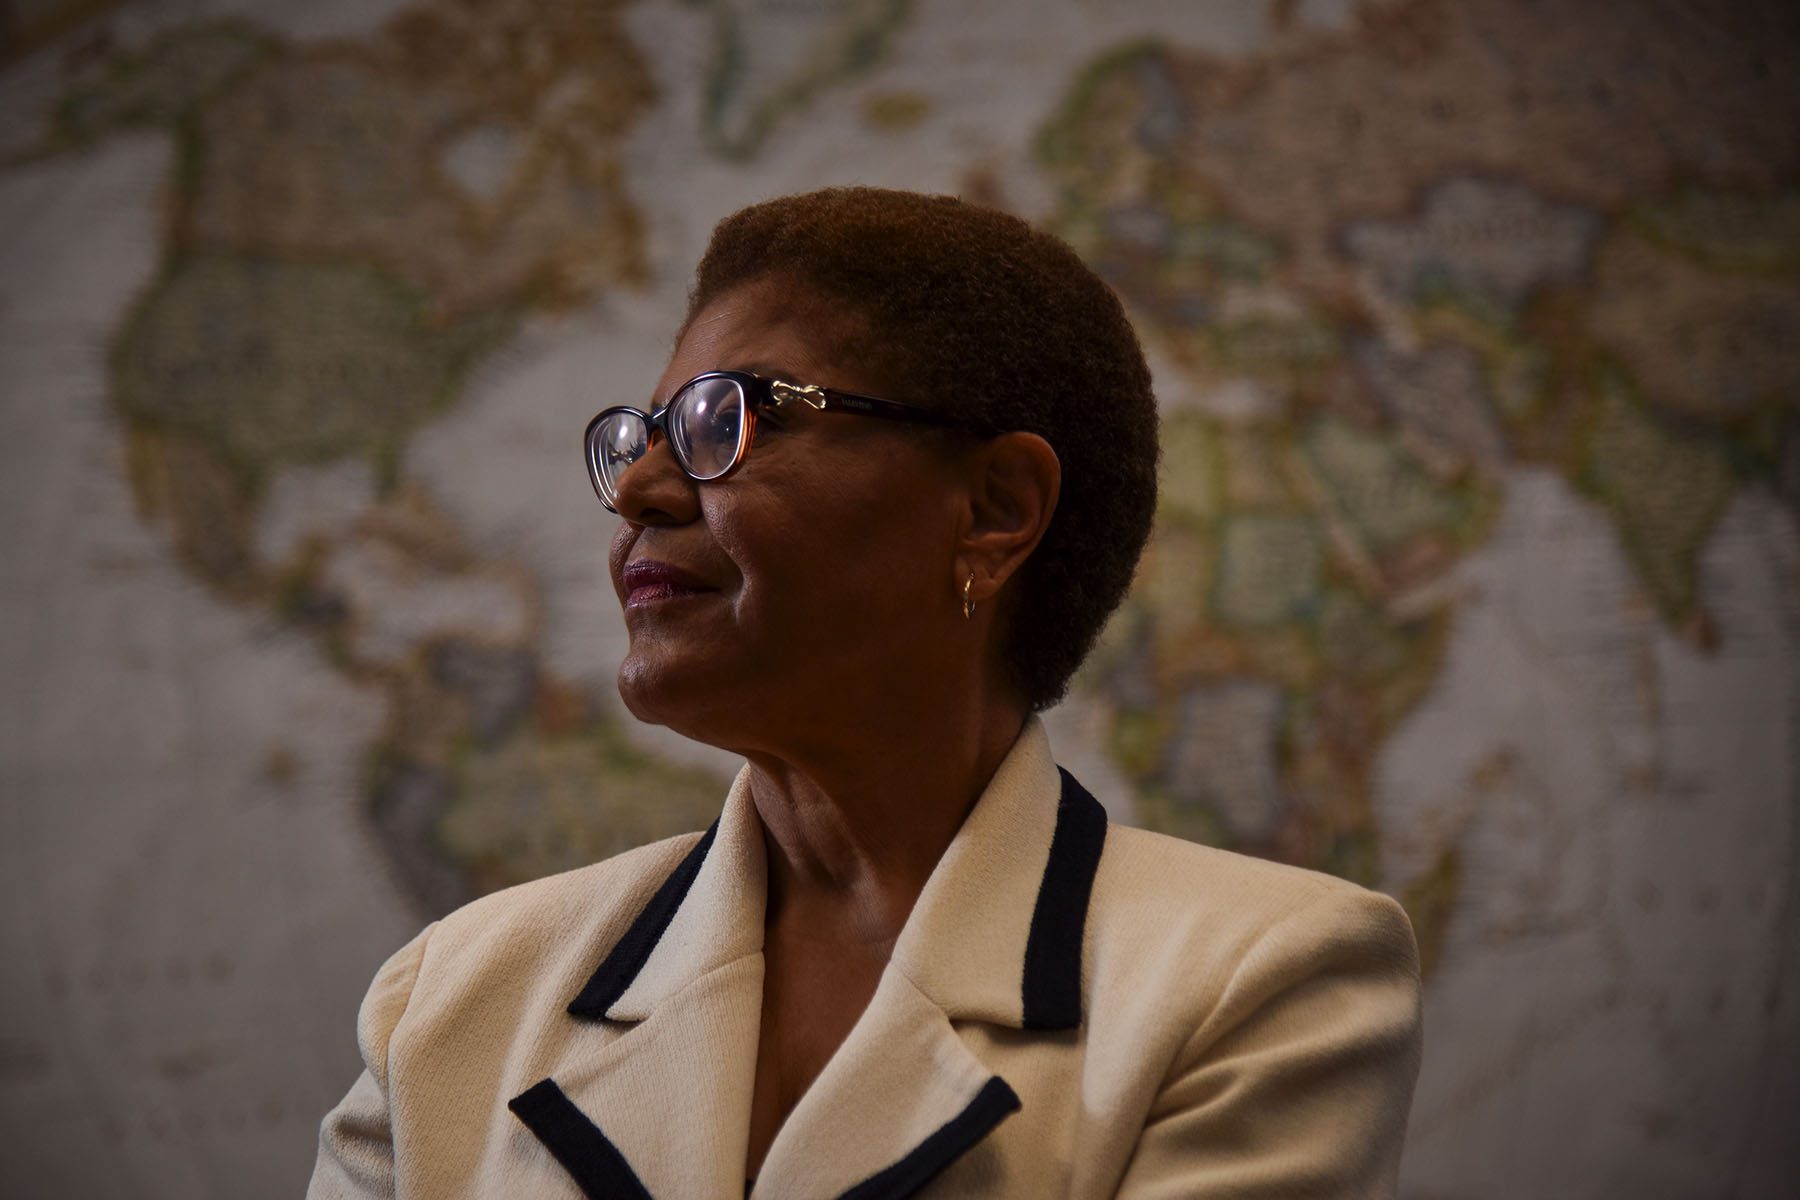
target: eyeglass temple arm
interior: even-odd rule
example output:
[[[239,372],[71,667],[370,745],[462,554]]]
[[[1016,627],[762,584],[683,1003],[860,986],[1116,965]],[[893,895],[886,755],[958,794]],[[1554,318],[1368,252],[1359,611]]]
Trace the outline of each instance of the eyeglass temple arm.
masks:
[[[797,385],[779,381],[770,381],[770,395],[778,408],[789,400],[796,400],[818,410],[836,409],[923,424],[953,426],[963,424],[953,417],[915,405],[811,385]]]

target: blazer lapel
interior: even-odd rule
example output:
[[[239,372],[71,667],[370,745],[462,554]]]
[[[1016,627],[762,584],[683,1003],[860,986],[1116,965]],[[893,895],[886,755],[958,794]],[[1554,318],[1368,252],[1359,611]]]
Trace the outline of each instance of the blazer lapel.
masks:
[[[1020,1030],[1061,1031],[1080,1026],[1085,915],[1107,828],[1104,809],[1081,785],[1055,765],[1041,724],[1029,722],[929,879],[901,933],[875,995],[845,1041],[792,1111],[768,1150],[753,1196],[857,1199],[909,1197],[966,1154],[979,1153],[980,1142],[1011,1114],[1029,1102],[967,1047],[956,1025],[976,1021]]]
[[[577,1040],[556,1069],[511,1100],[508,1106],[591,1198],[742,1196],[762,987],[761,947],[766,868],[759,824],[749,800],[747,776],[739,774],[718,821],[678,865],[568,1006],[569,1019],[614,1035],[603,1043]]]
[[[1041,724],[1031,720],[926,883],[868,1006],[839,1049],[790,1114],[765,1155],[754,1194],[803,1200],[896,1198],[912,1195],[979,1143],[1022,1104],[1021,1097],[958,1036],[958,1023],[984,1022],[1021,1030],[1068,1030],[1082,1023],[1083,938],[1088,899],[1105,838],[1105,810],[1054,763]],[[574,1054],[511,1101],[512,1110],[590,1197],[730,1197],[741,1196],[760,1017],[766,860],[745,770],[735,781],[720,819],[669,877],[568,1007],[572,1019],[620,1031],[590,1053]]]
[[[908,1196],[967,1151],[1020,1105],[1015,1093],[965,1046],[942,1011],[901,973],[890,965],[859,1021],[786,1119],[765,1156],[753,1196],[818,1198],[855,1197],[859,1200]]]
[[[511,1101],[509,1106],[592,1200],[636,1200],[641,1197],[724,1197],[742,1195],[762,977],[760,956],[750,956],[711,971],[659,1006],[657,1011],[589,1059],[572,1059]]]

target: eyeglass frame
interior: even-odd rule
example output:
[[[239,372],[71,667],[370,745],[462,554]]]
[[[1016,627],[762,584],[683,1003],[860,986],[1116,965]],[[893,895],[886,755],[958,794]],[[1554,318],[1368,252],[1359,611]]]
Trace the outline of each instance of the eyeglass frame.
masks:
[[[946,428],[981,429],[976,423],[919,405],[810,384],[798,384],[748,371],[724,369],[700,373],[675,389],[669,403],[649,413],[630,405],[611,406],[592,417],[583,434],[584,455],[591,484],[603,506],[613,513],[619,512],[606,498],[594,452],[594,437],[604,422],[616,415],[631,414],[647,425],[645,456],[654,448],[657,433],[670,445],[671,455],[686,478],[700,483],[721,481],[740,469],[754,443],[758,411],[766,407],[780,412],[788,403],[800,403],[816,411],[839,411]],[[744,418],[732,462],[716,475],[702,477],[691,472],[668,429],[669,413],[680,398],[695,385],[719,377],[736,383],[745,395]]]

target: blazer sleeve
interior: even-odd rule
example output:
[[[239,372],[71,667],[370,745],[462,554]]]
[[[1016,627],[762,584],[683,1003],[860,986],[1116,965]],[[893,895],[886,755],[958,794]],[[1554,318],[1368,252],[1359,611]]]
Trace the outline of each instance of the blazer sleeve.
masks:
[[[1392,1197],[1420,1051],[1420,984],[1417,952],[1410,924],[1399,904],[1375,892],[1332,887],[1270,927],[1240,960],[1218,1003],[1186,1042],[1164,1080],[1121,1184],[1119,1196],[1137,1200],[1183,1197],[1294,1198]]]
[[[315,1169],[307,1193],[307,1200],[354,1200],[395,1196],[393,1152],[389,1114],[389,1047],[392,1036],[410,1000],[433,923],[393,955],[377,972],[358,1013],[357,1038],[365,1069],[344,1098],[322,1121]]]

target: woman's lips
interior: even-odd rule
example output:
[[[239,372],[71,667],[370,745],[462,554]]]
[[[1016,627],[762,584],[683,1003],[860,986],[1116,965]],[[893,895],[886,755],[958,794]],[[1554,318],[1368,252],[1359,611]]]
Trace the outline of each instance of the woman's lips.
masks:
[[[640,559],[627,564],[621,573],[626,594],[625,608],[629,610],[681,598],[717,591],[694,576],[670,564],[648,559]]]

